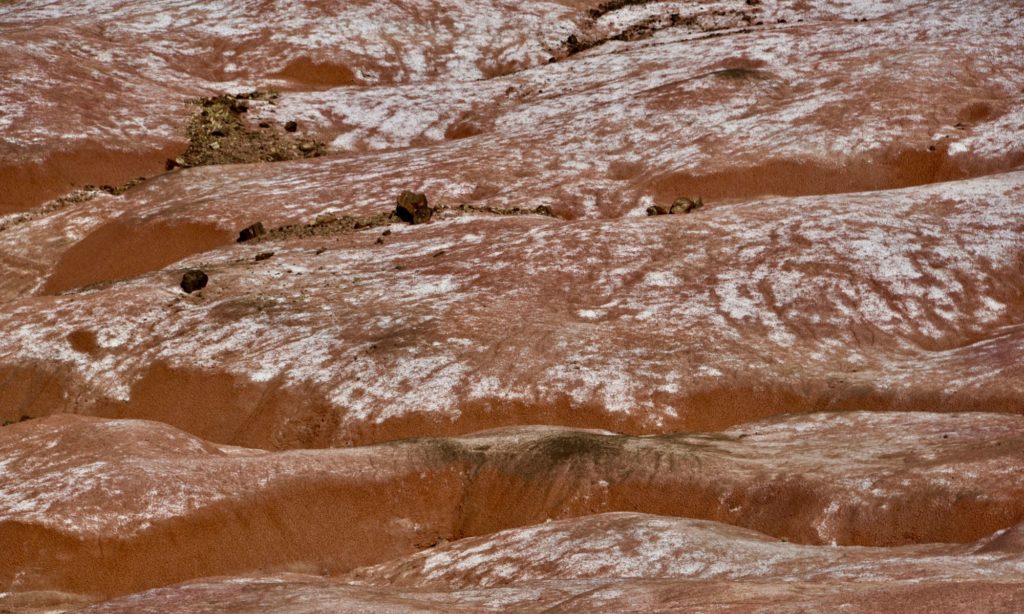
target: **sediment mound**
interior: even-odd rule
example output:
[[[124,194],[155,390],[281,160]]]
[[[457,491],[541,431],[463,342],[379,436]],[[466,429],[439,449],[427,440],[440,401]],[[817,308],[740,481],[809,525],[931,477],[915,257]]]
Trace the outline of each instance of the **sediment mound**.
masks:
[[[577,518],[616,510],[728,522],[733,528],[692,521],[672,521],[704,541],[718,532],[753,544],[733,552],[737,562],[754,556],[750,548],[780,549],[809,573],[817,563],[854,568],[861,550],[826,551],[783,544],[766,536],[804,543],[885,546],[934,542],[972,542],[1024,520],[1023,418],[998,414],[844,413],[801,416],[751,424],[719,434],[634,438],[605,432],[539,427],[515,427],[454,439],[423,439],[350,449],[270,453],[207,443],[160,423],[57,416],[0,428],[0,447],[6,479],[0,490],[0,541],[7,556],[0,567],[0,586],[16,591],[49,590],[114,595],[198,577],[264,570],[315,570],[333,575],[450,541],[561,518]],[[947,547],[946,553],[997,557],[1016,549],[1002,534],[977,547]],[[519,568],[525,580],[566,575],[525,550]],[[410,569],[434,565],[422,556],[371,573],[364,578],[408,577]],[[605,517],[584,534],[599,542],[601,523],[633,522],[629,515]],[[436,560],[458,560],[457,550],[441,549]],[[525,540],[531,534],[514,532],[494,540]],[[491,565],[483,560],[476,573],[487,579]],[[686,560],[676,558],[677,572],[682,575]],[[490,537],[464,546],[470,552]]]

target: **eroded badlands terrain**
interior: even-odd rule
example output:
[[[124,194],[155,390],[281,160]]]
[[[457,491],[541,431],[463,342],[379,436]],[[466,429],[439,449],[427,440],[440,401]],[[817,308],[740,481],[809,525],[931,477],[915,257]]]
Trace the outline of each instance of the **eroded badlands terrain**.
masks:
[[[0,1],[0,485],[0,612],[250,612],[710,611],[1015,612],[1024,610],[1024,44],[1024,5],[1016,2],[390,0],[257,2]]]

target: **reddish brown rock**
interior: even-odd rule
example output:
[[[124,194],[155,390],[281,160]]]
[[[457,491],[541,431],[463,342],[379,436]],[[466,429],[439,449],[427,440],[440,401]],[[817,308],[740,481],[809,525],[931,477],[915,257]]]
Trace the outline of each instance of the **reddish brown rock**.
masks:
[[[425,194],[408,191],[403,191],[397,199],[397,206],[395,212],[403,221],[412,224],[421,224],[429,222],[433,214],[433,210],[429,205]]]
[[[240,243],[248,241],[264,235],[267,232],[262,222],[257,222],[248,226],[240,231],[236,242]]]

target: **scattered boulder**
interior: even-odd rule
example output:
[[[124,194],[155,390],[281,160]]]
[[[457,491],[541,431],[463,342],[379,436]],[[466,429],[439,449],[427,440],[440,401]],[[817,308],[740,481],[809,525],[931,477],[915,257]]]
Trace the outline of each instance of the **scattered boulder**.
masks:
[[[675,200],[669,208],[659,205],[654,205],[647,208],[646,212],[648,216],[672,214],[686,214],[703,207],[703,199],[699,196],[694,199],[687,197],[680,197]]]
[[[429,206],[425,194],[408,191],[404,191],[397,199],[397,207],[395,211],[399,218],[408,223],[413,224],[420,224],[429,222],[433,214],[433,209]]]
[[[272,251],[268,251],[266,252],[262,252],[257,254],[254,258],[255,261],[258,262],[266,260],[272,257],[276,253]]]
[[[235,242],[241,243],[265,235],[267,232],[262,222],[257,222],[240,231],[239,236]]]
[[[298,125],[296,121],[292,120],[285,123],[284,128],[286,132],[293,133],[297,131]]]
[[[184,274],[180,283],[181,288],[187,293],[191,293],[206,287],[208,281],[208,277],[206,273],[200,269],[189,269]]]
[[[683,197],[677,198],[673,203],[669,211],[672,214],[682,213],[686,214],[701,208],[703,207],[702,198],[699,196],[694,199]]]

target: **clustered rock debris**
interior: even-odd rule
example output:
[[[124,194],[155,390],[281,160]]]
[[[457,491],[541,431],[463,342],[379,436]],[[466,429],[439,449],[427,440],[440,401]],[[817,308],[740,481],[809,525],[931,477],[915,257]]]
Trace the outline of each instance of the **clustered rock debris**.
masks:
[[[449,211],[487,213],[497,215],[536,215],[555,217],[551,207],[542,205],[526,209],[518,207],[508,208],[489,206],[464,204],[456,206],[430,205],[425,194],[411,191],[404,191],[397,197],[395,210],[367,216],[360,216],[325,214],[317,217],[313,222],[304,224],[292,224],[266,230],[262,222],[256,222],[240,231],[237,242],[258,241],[288,238],[324,236],[402,223],[414,225],[428,223],[439,213]],[[388,235],[391,231],[385,231],[384,236]]]
[[[176,158],[167,162],[167,169],[223,164],[284,161],[322,156],[328,150],[324,143],[314,138],[298,134],[298,123],[291,119],[280,128],[263,118],[254,129],[246,118],[254,103],[274,105],[279,96],[276,92],[253,91],[249,93],[232,95],[228,94],[196,99],[192,102],[200,107],[200,111],[192,116],[186,129],[189,145],[185,152]]]
[[[698,195],[696,198],[682,197],[678,198],[667,208],[661,205],[653,205],[647,208],[646,212],[648,216],[675,214],[687,214],[702,208],[703,206],[703,199]]]
[[[612,0],[589,10],[588,15],[590,21],[580,33],[568,36],[562,44],[570,56],[611,41],[634,41],[649,38],[659,31],[669,28],[680,27],[692,28],[700,32],[714,32],[728,28],[760,25],[760,21],[756,22],[752,7],[761,4],[758,0],[746,2],[747,9],[727,9],[717,8],[685,16],[677,12],[662,14],[655,14],[614,33],[602,32],[596,26],[598,21],[605,15],[619,10],[628,6],[649,4],[655,0]]]

